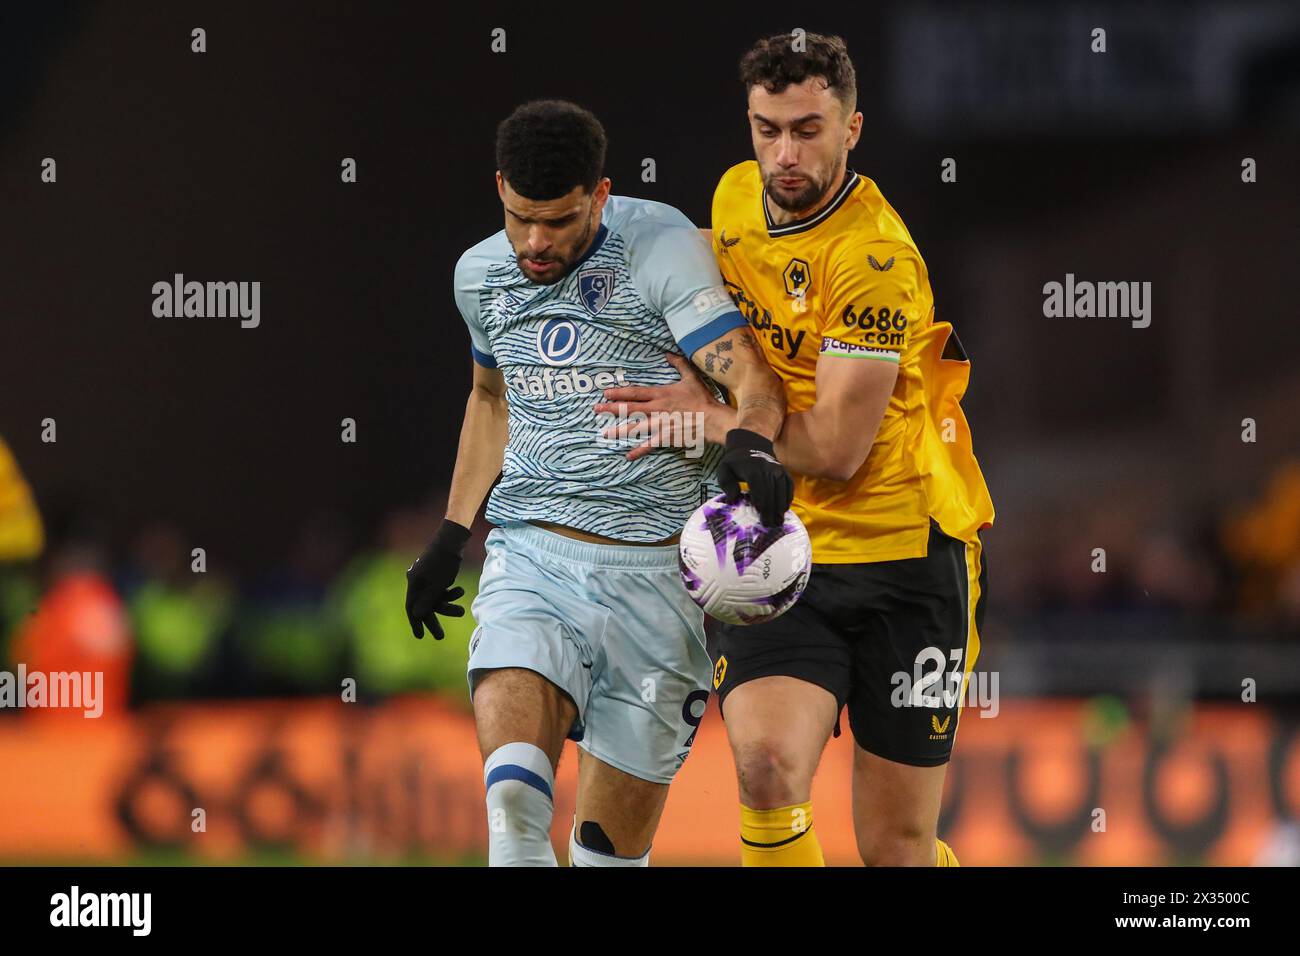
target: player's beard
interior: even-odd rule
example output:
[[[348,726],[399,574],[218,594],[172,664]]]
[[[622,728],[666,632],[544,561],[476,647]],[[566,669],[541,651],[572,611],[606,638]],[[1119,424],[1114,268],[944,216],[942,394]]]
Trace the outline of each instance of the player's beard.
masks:
[[[569,267],[586,248],[590,238],[593,217],[590,213],[582,233],[569,249],[562,252],[553,252],[545,257],[534,261],[559,263],[560,267],[548,278],[540,278],[531,273],[524,265],[524,260],[531,257],[516,253],[517,266],[522,274],[531,282],[540,285],[551,285],[559,282],[567,276]]]
[[[829,194],[843,174],[843,170],[838,165],[823,178],[807,176],[805,185],[795,193],[784,192],[778,187],[774,187],[774,181],[781,177],[781,173],[768,173],[765,177],[764,187],[768,197],[774,205],[787,212],[796,214],[810,210]]]

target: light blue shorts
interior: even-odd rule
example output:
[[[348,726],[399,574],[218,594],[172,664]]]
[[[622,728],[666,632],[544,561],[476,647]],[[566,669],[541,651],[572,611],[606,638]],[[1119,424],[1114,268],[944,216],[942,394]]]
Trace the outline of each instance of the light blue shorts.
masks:
[[[607,764],[647,781],[668,784],[687,756],[707,700],[713,667],[706,651],[702,611],[691,599],[679,579],[676,546],[622,546],[582,542],[524,522],[493,529],[486,538],[487,556],[472,612],[477,625],[471,640],[468,673],[471,696],[480,673],[496,668],[525,668],[537,672],[564,691],[577,706],[577,717],[569,734],[583,749]]]

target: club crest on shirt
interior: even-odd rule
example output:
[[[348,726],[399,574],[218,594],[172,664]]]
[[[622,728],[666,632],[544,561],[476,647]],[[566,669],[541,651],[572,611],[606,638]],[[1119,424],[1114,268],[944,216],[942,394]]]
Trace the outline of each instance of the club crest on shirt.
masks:
[[[614,285],[614,269],[599,267],[581,270],[578,276],[579,296],[584,306],[593,316],[599,314],[607,304],[612,296]]]
[[[791,259],[783,271],[783,278],[787,295],[801,298],[806,294],[811,282],[811,270],[807,261],[797,257]]]

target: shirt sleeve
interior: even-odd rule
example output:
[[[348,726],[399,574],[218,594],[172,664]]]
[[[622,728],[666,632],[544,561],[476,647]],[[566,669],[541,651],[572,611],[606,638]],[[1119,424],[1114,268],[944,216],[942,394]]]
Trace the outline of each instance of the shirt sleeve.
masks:
[[[680,212],[672,209],[673,217],[668,215],[641,228],[628,243],[629,265],[633,280],[647,304],[662,314],[682,351],[687,357],[732,329],[745,325],[746,321],[725,290],[712,251],[694,225]]]
[[[483,367],[495,369],[497,365],[487,333],[482,323],[479,312],[480,293],[486,274],[486,259],[474,249],[469,249],[457,262],[454,274],[454,294],[456,303],[470,334],[472,358]]]
[[[925,286],[925,266],[915,250],[900,243],[884,241],[852,246],[840,256],[829,278],[823,319],[821,355],[871,359],[898,363],[922,315],[920,310],[928,308],[923,290]]]

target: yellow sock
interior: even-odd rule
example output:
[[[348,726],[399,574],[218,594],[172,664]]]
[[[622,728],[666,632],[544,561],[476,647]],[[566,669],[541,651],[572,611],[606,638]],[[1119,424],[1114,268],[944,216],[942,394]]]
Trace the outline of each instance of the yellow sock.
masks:
[[[791,806],[767,810],[757,810],[741,805],[742,866],[779,867],[825,867],[823,854],[813,828],[811,801]]]
[[[937,859],[936,865],[942,867],[959,867],[960,864],[953,850],[944,841],[936,839]]]

